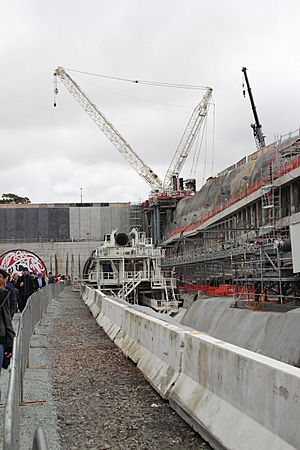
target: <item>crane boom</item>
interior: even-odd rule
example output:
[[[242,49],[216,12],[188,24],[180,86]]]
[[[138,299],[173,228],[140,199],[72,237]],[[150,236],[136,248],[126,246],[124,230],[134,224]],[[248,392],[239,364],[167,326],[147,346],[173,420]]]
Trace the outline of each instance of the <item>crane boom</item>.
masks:
[[[139,157],[116,129],[82,90],[79,86],[62,67],[58,67],[55,71],[54,75],[59,77],[62,82],[68,90],[92,119],[95,123],[131,165],[140,176],[149,184],[152,189],[162,191],[162,182],[158,176],[152,170],[149,166],[145,164],[143,160]]]
[[[257,111],[251,89],[247,74],[247,68],[243,66],[242,71],[244,75],[247,87],[249,97],[254,117],[255,123],[250,125],[253,130],[253,132],[256,144],[258,149],[260,149],[266,146],[265,141],[265,137],[263,134],[262,129],[262,125],[261,125],[259,120]]]
[[[169,167],[166,173],[163,184],[164,189],[170,188],[172,181],[173,176],[179,177],[178,176],[185,163],[186,159],[193,144],[197,134],[206,116],[208,111],[209,103],[212,93],[212,88],[207,88],[206,92],[200,103],[196,106],[188,123]]]

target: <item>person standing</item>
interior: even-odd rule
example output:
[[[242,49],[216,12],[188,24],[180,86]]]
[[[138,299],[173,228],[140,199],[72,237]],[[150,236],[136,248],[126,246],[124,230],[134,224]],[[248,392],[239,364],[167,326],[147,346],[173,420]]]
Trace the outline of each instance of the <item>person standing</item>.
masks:
[[[32,273],[29,274],[31,278],[33,283],[34,291],[37,291],[38,289],[37,274],[36,274],[32,272]]]
[[[4,357],[10,359],[12,355],[13,346],[13,342],[15,335],[10,315],[9,298],[9,291],[3,287],[0,287],[0,371],[3,364]],[[2,274],[0,274],[0,278],[2,277]]]
[[[41,273],[38,273],[37,278],[37,283],[38,289],[42,289],[46,284],[44,279]]]
[[[18,307],[16,290],[12,283],[10,283],[10,274],[5,271],[6,270],[0,269],[0,286],[1,288],[5,288],[9,292],[9,296],[8,301],[9,302],[10,314],[12,320],[14,315],[17,311]]]
[[[50,284],[55,283],[55,278],[52,272],[49,272],[48,279],[48,283]]]
[[[28,268],[23,268],[22,274],[19,278],[17,282],[17,287],[19,290],[19,309],[21,313],[24,309],[27,303],[28,298],[34,293],[36,286],[35,288],[35,283],[31,276],[29,274]]]
[[[18,285],[18,283],[19,275],[17,273],[13,273],[13,275],[12,275],[10,283],[14,286],[16,294],[17,300],[17,308],[18,310],[19,300],[19,289],[17,285]]]

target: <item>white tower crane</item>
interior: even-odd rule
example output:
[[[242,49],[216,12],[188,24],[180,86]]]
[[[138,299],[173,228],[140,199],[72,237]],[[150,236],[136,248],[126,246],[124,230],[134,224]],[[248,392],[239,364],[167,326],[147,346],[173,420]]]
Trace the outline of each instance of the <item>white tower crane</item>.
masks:
[[[180,172],[181,171],[194,142],[197,135],[204,120],[207,115],[209,104],[211,98],[212,92],[212,88],[208,88],[201,102],[197,105],[192,114],[181,139],[177,149],[174,155],[170,165],[167,171],[164,179],[163,186],[164,190],[171,189],[173,177],[178,177]]]
[[[210,100],[212,93],[212,89],[208,87],[203,98],[194,110],[178,146],[166,175],[163,184],[158,176],[135,152],[117,130],[104,115],[88,97],[66,71],[63,67],[59,67],[54,71],[54,76],[59,78],[73,96],[101,130],[127,160],[136,171],[150,186],[155,191],[159,192],[171,190],[171,184],[174,177],[178,177],[181,171],[194,142],[197,134],[207,114]],[[55,87],[54,94],[58,93],[57,87]]]
[[[136,154],[132,148],[98,108],[95,105],[82,90],[79,86],[62,67],[58,67],[54,72],[54,76],[58,76],[62,82],[73,96],[101,130],[114,145],[117,149],[127,160],[136,171],[150,186],[153,190],[162,191],[162,182],[149,166],[145,164],[143,160]],[[58,92],[56,87],[55,94]]]

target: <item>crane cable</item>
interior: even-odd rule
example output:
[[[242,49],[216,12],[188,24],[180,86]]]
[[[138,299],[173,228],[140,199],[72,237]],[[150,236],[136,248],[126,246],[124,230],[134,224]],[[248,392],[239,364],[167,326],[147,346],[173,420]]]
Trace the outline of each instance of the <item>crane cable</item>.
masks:
[[[105,87],[95,83],[92,83],[88,81],[82,77],[77,77],[83,82],[91,86],[94,86],[108,92],[118,96],[120,97],[127,98],[133,100],[135,100],[139,102],[146,103],[163,106],[181,108],[188,109],[190,109],[194,106],[190,105],[186,105],[174,104],[159,102],[151,100],[148,100],[137,97],[131,95],[127,95],[116,91]]]
[[[196,169],[197,171],[198,163],[199,159],[202,148],[203,136],[203,127],[201,130],[201,133],[199,129],[198,131],[196,139],[195,148],[192,161],[190,173],[190,178],[195,177]]]
[[[207,138],[208,118],[206,117],[201,133],[197,133],[195,148],[192,161],[190,173],[190,177],[194,177],[197,169],[202,148],[203,141],[205,132],[205,145],[207,148]],[[212,134],[212,149],[211,172],[211,177],[213,174],[214,165],[215,151],[215,104],[212,100],[213,111]],[[206,166],[206,160],[204,162],[204,167],[203,180],[205,176]],[[204,155],[205,159],[206,159],[207,150],[205,147]],[[201,139],[200,137],[201,134]]]
[[[97,74],[92,72],[88,72],[76,70],[75,69],[65,68],[66,71],[77,73],[104,78],[111,79],[119,81],[123,81],[137,84],[141,84],[157,86],[162,87],[167,87],[183,89],[199,89],[206,90],[209,88],[206,86],[197,85],[189,84],[170,83],[164,82],[152,81],[132,79],[125,78],[105,75],[103,74]]]
[[[197,169],[200,155],[202,148],[202,143],[205,136],[204,160],[203,174],[202,179],[202,184],[204,184],[205,175],[207,162],[206,158],[207,156],[207,151],[208,143],[207,145],[208,126],[208,122],[207,117],[203,125],[200,144],[199,143],[199,133],[198,133],[196,145],[198,147],[198,151],[195,150],[192,163],[191,173],[191,177],[195,178],[195,174]],[[211,171],[210,176],[213,176],[215,153],[215,104],[212,100],[213,111],[212,134],[212,150]]]
[[[194,153],[190,172],[190,176],[191,178],[195,178],[196,176],[196,172],[198,167],[200,155],[202,150],[203,146],[202,146],[206,128],[207,124],[207,118],[205,118],[203,125],[197,134],[197,139]]]
[[[211,176],[213,176],[214,165],[215,151],[215,104],[213,100],[212,99],[213,113],[213,130],[212,147],[212,155],[211,172]]]
[[[204,185],[205,176],[207,161],[207,127],[207,122],[206,120],[205,125],[203,130],[203,134],[205,135],[204,154],[204,165],[203,172],[202,185]]]

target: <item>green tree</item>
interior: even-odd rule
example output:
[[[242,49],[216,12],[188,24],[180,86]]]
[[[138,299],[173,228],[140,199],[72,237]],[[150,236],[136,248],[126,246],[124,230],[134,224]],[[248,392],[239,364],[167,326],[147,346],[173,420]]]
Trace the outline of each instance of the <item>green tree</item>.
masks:
[[[31,203],[30,199],[27,197],[21,197],[15,194],[11,193],[4,194],[3,192],[2,197],[2,199],[0,199],[0,204],[27,204]]]

